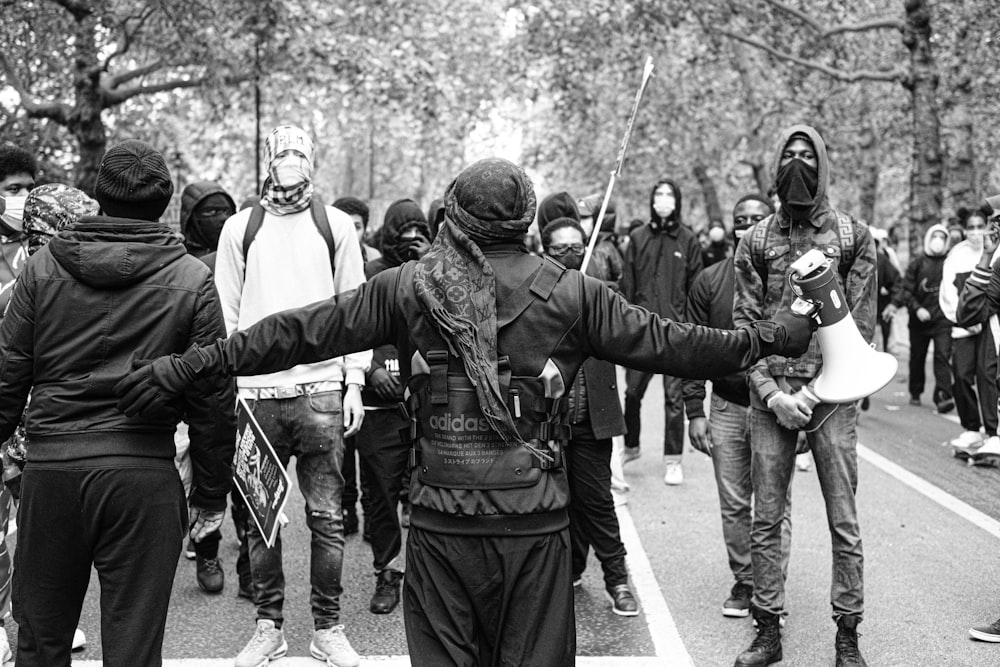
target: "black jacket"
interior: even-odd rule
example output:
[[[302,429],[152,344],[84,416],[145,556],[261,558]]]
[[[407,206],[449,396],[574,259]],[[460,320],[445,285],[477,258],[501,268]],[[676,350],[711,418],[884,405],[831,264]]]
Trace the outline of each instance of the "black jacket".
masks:
[[[677,321],[683,320],[686,296],[691,285],[703,266],[701,246],[693,233],[681,224],[671,229],[655,230],[652,225],[648,224],[632,231],[624,260],[624,269],[621,285],[623,294],[630,303],[644,307],[656,314]]]
[[[173,436],[178,421],[188,422],[195,481],[191,503],[204,509],[224,509],[230,484],[230,465],[235,444],[234,385],[230,379],[199,382],[180,404],[149,418],[128,418],[117,409],[113,386],[132,369],[134,360],[184,352],[193,343],[205,344],[225,336],[224,320],[209,268],[190,255],[165,225],[107,217],[85,217],[73,229],[62,232],[28,261],[14,289],[10,306],[0,328],[0,439],[5,441],[18,425],[30,389],[32,398],[26,415],[27,461],[57,461],[114,457],[148,457],[173,459],[175,452]]]
[[[598,280],[583,276],[577,271],[565,271],[551,286],[547,297],[498,298],[498,354],[509,356],[511,377],[539,378],[553,366],[567,389],[585,359],[591,356],[653,373],[695,377],[717,377],[750,365],[765,352],[759,336],[751,330],[719,331],[661,319],[640,308],[632,307]],[[416,297],[413,279],[413,262],[379,273],[355,291],[301,308],[277,313],[202,350],[204,373],[221,372],[231,376],[262,374],[395,342],[402,360],[409,361],[417,351],[426,359],[431,351],[448,347]],[[565,470],[561,466],[547,471],[535,485],[514,489],[443,488],[421,482],[419,467],[411,477],[412,523],[426,530],[445,533],[506,535],[557,531],[567,526],[569,493]],[[518,287],[535,275],[546,260],[505,245],[482,248],[495,271],[498,295],[518,294]],[[405,382],[411,375],[405,363],[401,369]]]
[[[723,329],[733,329],[733,309],[735,286],[734,257],[728,257],[704,270],[696,279],[688,295],[686,310],[686,322]],[[741,371],[712,379],[712,390],[715,395],[732,403],[746,407],[751,404],[746,372]],[[684,379],[682,383],[682,392],[688,418],[704,417],[703,403],[706,395],[704,380]]]

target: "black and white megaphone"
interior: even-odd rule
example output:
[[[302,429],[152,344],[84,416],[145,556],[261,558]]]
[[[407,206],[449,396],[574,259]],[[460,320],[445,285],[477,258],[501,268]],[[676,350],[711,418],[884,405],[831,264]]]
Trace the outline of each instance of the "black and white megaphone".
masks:
[[[836,279],[832,264],[821,251],[812,248],[792,264],[789,280],[798,297],[791,307],[793,311],[815,317],[819,325],[817,335],[823,358],[822,369],[812,388],[816,398],[825,403],[849,403],[874,394],[890,382],[897,372],[899,362],[890,354],[877,351],[863,339],[852,316],[844,294]]]

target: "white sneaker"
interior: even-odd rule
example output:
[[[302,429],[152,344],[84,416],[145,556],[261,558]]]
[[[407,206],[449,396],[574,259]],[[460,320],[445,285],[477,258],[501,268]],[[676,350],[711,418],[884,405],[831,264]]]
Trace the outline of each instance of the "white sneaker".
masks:
[[[978,431],[965,431],[948,443],[951,447],[963,448],[969,448],[978,447],[983,441],[984,437],[982,433]]]
[[[807,472],[811,470],[812,464],[811,454],[807,451],[796,455],[795,466],[798,471]]]
[[[282,629],[276,628],[273,621],[264,619],[258,619],[255,632],[248,643],[235,659],[235,667],[264,667],[271,661],[279,659],[286,655],[288,647],[284,637]]]
[[[667,461],[665,465],[664,484],[673,486],[676,485],[681,485],[683,482],[683,471],[681,461]]]
[[[972,452],[974,456],[979,457],[979,456],[988,455],[1000,456],[1000,437],[996,436],[992,436],[987,438],[982,446]]]
[[[358,667],[360,663],[360,657],[351,646],[343,630],[344,625],[338,625],[325,629],[315,630],[310,647],[311,656],[319,660],[324,660],[329,667]]]
[[[86,637],[83,631],[79,627],[75,629],[73,638],[71,646],[71,650],[78,650],[84,648],[86,644]]]
[[[0,664],[6,665],[8,662],[12,662],[14,658],[9,642],[6,630],[3,626],[0,626]]]

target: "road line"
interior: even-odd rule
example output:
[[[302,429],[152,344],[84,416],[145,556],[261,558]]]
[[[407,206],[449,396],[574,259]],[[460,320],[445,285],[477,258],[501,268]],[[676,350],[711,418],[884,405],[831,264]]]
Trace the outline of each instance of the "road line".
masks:
[[[664,667],[663,658],[643,657],[577,656],[576,665],[583,667]],[[225,659],[163,659],[163,667],[232,667],[233,658]],[[362,656],[361,666],[394,667],[410,667],[409,656]],[[270,663],[267,667],[320,667],[323,663],[310,657],[287,657]],[[73,660],[72,667],[102,667],[102,662],[98,660]]]
[[[994,536],[1000,539],[1000,522],[955,497],[933,484],[914,474],[863,445],[859,443],[856,448],[860,457],[911,488]]]
[[[693,662],[683,643],[646,554],[627,506],[623,505],[616,508],[619,520],[621,536],[627,551],[626,559],[631,579],[636,587],[635,591],[640,600],[657,657],[653,663],[639,662],[640,658],[627,658],[631,662],[617,664],[639,665],[652,664],[663,665],[663,658],[669,658],[671,667],[693,667]],[[585,664],[578,656],[576,664]],[[601,662],[596,664],[616,664],[611,662]]]

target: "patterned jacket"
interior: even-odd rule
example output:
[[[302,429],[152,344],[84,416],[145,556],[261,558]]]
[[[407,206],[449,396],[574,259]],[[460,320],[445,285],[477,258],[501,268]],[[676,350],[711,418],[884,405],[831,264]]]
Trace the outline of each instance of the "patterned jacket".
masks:
[[[755,320],[767,319],[780,309],[789,307],[796,297],[788,283],[791,264],[812,248],[819,249],[832,260],[838,282],[843,290],[855,322],[863,338],[868,342],[872,339],[876,322],[877,272],[875,244],[867,224],[832,210],[826,196],[826,188],[829,181],[829,164],[822,138],[811,127],[800,125],[788,129],[781,137],[774,165],[775,173],[783,150],[793,133],[809,134],[816,151],[819,167],[819,185],[808,224],[794,223],[782,210],[757,224],[766,226],[762,271],[757,272],[750,241],[758,231],[756,225],[744,235],[735,253],[735,291],[733,324],[736,329]],[[757,362],[748,373],[752,406],[765,409],[766,400],[776,391],[794,389],[810,383],[818,376],[823,362],[817,339],[815,335],[807,352],[799,358],[771,356]],[[838,225],[839,220],[850,225],[853,238],[853,260],[841,261],[843,246]]]

